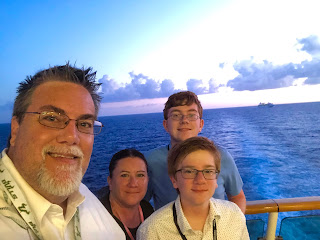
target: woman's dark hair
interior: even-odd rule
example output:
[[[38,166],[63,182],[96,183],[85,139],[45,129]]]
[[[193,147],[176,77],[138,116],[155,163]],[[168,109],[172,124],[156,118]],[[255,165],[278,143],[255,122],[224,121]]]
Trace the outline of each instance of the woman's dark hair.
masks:
[[[115,169],[119,161],[120,160],[124,158],[131,157],[137,157],[141,159],[142,159],[146,166],[147,171],[148,173],[148,165],[146,159],[142,153],[135,149],[124,149],[114,154],[109,164],[109,177],[112,178],[114,169]]]

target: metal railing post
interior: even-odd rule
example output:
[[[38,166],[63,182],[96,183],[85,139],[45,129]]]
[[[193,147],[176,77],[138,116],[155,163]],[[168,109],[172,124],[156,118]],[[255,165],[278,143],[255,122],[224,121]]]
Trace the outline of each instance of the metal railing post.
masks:
[[[276,231],[278,216],[278,212],[270,212],[268,218],[268,224],[267,229],[266,240],[275,240]]]

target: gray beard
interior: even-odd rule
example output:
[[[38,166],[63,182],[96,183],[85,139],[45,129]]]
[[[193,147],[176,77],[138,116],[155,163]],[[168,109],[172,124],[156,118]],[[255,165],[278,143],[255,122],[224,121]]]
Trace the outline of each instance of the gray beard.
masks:
[[[56,168],[57,176],[52,176],[45,166],[44,161],[37,175],[37,180],[40,188],[44,191],[52,195],[57,196],[65,197],[70,195],[79,189],[80,184],[82,179],[82,171],[80,165],[80,161],[78,166],[57,166]]]

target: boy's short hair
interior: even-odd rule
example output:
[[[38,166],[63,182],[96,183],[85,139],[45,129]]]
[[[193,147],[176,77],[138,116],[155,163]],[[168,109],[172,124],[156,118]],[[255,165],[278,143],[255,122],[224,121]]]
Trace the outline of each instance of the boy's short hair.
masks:
[[[219,151],[212,141],[207,138],[203,137],[196,136],[188,139],[177,144],[171,149],[170,149],[167,160],[168,168],[168,173],[170,177],[174,177],[178,167],[180,163],[184,160],[186,156],[193,152],[200,150],[204,150],[207,151],[212,154],[212,155],[214,159],[216,170],[220,172],[221,166],[220,159],[221,159]]]
[[[165,121],[166,119],[167,121],[168,117],[169,109],[173,107],[181,106],[185,106],[185,105],[189,106],[193,104],[194,103],[198,106],[198,110],[200,118],[201,120],[202,118],[203,109],[199,100],[196,94],[190,91],[183,91],[171,95],[168,99],[166,103],[165,102],[165,107],[163,111]]]

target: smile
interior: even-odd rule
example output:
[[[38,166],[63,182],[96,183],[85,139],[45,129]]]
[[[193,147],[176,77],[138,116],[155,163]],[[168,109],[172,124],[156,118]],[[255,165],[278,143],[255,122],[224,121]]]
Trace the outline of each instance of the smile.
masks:
[[[192,191],[197,192],[206,192],[207,190],[202,189],[204,190],[198,189],[192,189]]]
[[[80,157],[73,155],[66,155],[58,153],[54,153],[48,152],[48,155],[55,158],[62,158],[75,159]]]
[[[178,131],[188,131],[192,129],[189,128],[179,128]]]

